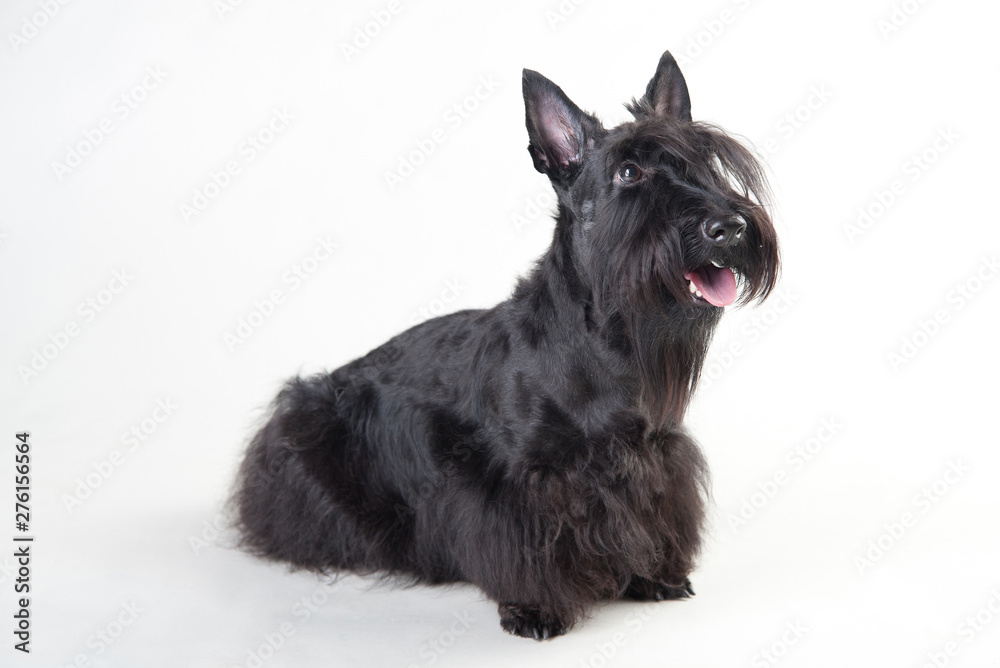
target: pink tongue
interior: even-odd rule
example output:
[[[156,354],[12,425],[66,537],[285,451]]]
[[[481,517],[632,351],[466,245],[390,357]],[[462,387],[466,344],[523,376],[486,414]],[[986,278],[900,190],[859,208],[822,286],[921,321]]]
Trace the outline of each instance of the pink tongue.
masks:
[[[706,300],[713,305],[719,307],[728,306],[735,301],[737,290],[736,279],[731,269],[724,267],[720,268],[713,265],[706,265],[692,272],[685,273],[684,277],[692,282]]]

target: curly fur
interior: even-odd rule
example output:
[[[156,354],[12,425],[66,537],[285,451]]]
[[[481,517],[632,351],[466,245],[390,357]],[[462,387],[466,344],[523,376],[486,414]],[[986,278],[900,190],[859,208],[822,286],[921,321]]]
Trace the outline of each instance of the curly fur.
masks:
[[[751,153],[715,127],[690,121],[686,84],[668,52],[643,97],[628,105],[636,120],[609,130],[574,105],[559,88],[537,73],[524,71],[524,89],[530,153],[537,169],[548,175],[559,198],[553,243],[531,274],[519,282],[510,299],[489,310],[467,310],[424,322],[336,371],[290,380],[275,400],[268,421],[253,438],[239,472],[233,499],[244,548],[259,556],[320,572],[391,573],[426,583],[471,581],[498,603],[503,627],[511,633],[541,639],[566,632],[597,601],[623,597],[656,600],[692,595],[689,579],[700,546],[709,481],[704,456],[680,424],[722,309],[692,298],[683,273],[715,259],[739,274],[743,302],[766,297],[775,284],[778,266],[777,241],[767,213],[766,184]],[[742,220],[746,232],[722,249],[705,238],[706,220]],[[643,178],[630,184],[616,180],[624,163],[636,167]]]

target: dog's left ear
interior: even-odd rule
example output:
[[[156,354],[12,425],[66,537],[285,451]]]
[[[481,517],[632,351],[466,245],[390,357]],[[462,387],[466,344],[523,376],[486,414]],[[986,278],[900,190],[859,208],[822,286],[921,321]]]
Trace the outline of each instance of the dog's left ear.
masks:
[[[526,114],[526,124],[530,142],[528,149],[536,169],[561,185],[568,185],[576,175],[588,145],[588,139],[600,126],[598,120],[578,108],[558,86],[537,72],[523,69],[522,85]]]
[[[688,122],[692,120],[690,99],[685,80],[676,61],[669,51],[665,51],[661,57],[655,74],[648,84],[640,105],[629,105],[631,110],[635,111],[644,107],[652,110],[655,116],[665,118],[673,118]]]

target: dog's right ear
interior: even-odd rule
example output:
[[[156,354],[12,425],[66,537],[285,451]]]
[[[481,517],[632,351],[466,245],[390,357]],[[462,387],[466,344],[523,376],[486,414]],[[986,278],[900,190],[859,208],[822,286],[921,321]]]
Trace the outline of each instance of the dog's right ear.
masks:
[[[560,185],[568,185],[576,175],[588,145],[589,136],[600,126],[596,119],[582,111],[569,99],[559,87],[537,72],[525,68],[523,72],[522,85],[526,115],[526,124],[529,137],[529,151],[536,169]]]

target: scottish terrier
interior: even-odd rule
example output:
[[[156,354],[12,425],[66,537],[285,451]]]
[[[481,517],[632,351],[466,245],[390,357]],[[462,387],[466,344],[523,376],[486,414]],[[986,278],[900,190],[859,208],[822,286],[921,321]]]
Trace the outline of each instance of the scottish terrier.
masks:
[[[762,169],[751,152],[716,126],[692,121],[687,85],[673,57],[666,51],[643,95],[625,105],[635,119],[610,129],[575,105],[558,86],[532,70],[522,72],[529,150],[535,168],[548,177],[559,201],[552,245],[506,301],[490,309],[462,311],[423,322],[335,371],[288,380],[244,457],[232,500],[244,550],[316,572],[384,573],[423,583],[472,582],[497,603],[504,631],[540,640],[565,633],[597,602],[610,599],[665,600],[693,595],[689,577],[699,550],[708,491],[705,459],[681,423],[724,306],[764,299],[776,284],[779,256]]]

